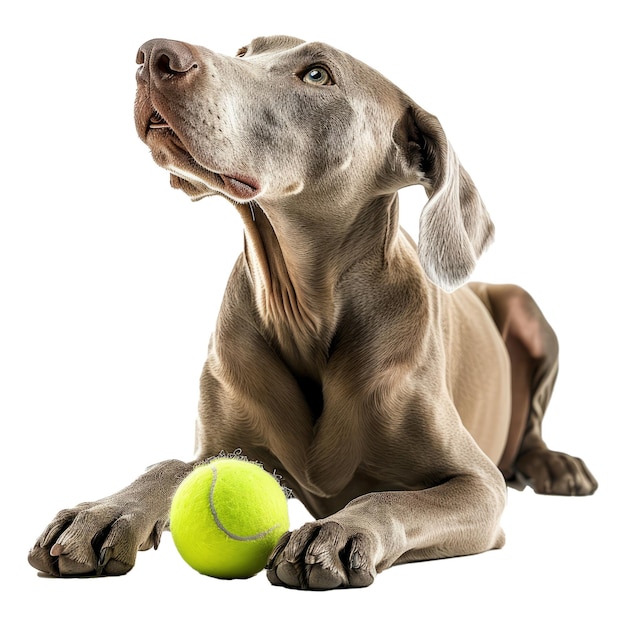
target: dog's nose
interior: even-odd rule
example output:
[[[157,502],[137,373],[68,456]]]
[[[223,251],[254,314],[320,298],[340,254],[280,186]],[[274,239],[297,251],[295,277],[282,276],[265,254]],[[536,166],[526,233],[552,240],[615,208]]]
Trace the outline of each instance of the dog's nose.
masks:
[[[199,68],[199,63],[191,46],[182,42],[164,39],[153,39],[143,44],[138,51],[136,61],[140,66],[137,73],[138,78],[146,81],[151,77],[156,80],[169,79],[186,75],[193,70]]]

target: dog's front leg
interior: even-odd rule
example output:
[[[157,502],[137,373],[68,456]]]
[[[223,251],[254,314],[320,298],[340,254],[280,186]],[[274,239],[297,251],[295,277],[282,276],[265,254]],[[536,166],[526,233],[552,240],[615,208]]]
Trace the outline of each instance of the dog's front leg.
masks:
[[[60,511],[40,536],[28,557],[31,565],[44,573],[55,576],[118,575],[127,573],[134,565],[137,551],[157,547],[162,531],[168,520],[171,500],[178,485],[194,466],[174,459],[155,465],[126,488],[108,497],[96,501],[83,503],[73,508]]]
[[[372,583],[377,573],[397,563],[473,554],[501,547],[505,540],[499,521],[505,502],[505,487],[501,476],[492,473],[489,477],[464,475],[455,477],[439,486],[419,491],[375,492],[358,497],[337,513],[324,519],[309,523],[282,538],[269,561],[268,577],[272,584],[304,589],[331,589],[341,587],[362,587]]]

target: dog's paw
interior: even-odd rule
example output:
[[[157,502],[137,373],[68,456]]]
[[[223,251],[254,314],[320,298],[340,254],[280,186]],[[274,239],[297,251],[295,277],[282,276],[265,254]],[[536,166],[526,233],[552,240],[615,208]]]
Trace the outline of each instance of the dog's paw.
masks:
[[[298,530],[284,534],[270,557],[267,567],[267,574],[271,584],[301,589],[324,590],[346,587],[365,587],[373,582],[376,572],[372,561],[373,547],[373,540],[361,531],[352,532],[336,521],[321,520],[306,524]]]
[[[122,575],[131,570],[135,563],[137,551],[158,546],[164,523],[160,522],[146,529],[146,522],[140,512],[126,505],[117,505],[104,500],[91,503],[84,503],[74,508],[60,511],[44,531],[28,554],[28,560],[32,567],[52,576],[65,577],[112,575]]]
[[[582,460],[564,453],[546,449],[542,450],[532,450],[520,456],[516,462],[517,477],[522,486],[528,484],[539,494],[581,496],[593,494],[599,485]]]
[[[28,560],[33,567],[49,575],[58,576],[84,576],[121,575],[131,570],[135,563],[137,552],[158,546],[162,532],[168,519],[171,500],[177,486],[192,469],[192,465],[176,460],[168,460],[154,465],[127,487],[108,497],[97,501],[84,503],[58,513],[39,538],[29,553]]]

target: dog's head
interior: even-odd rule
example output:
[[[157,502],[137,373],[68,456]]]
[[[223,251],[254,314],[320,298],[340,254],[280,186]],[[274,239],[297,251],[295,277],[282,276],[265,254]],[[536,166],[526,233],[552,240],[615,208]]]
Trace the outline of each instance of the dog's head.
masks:
[[[316,220],[341,225],[353,222],[356,212],[373,199],[411,184],[422,184],[430,197],[421,216],[419,251],[423,267],[432,280],[448,290],[465,281],[492,235],[493,227],[473,183],[459,163],[437,119],[420,108],[400,90],[368,66],[330,46],[287,37],[257,38],[231,58],[203,48],[171,40],[151,40],[139,48],[135,116],[137,131],[150,148],[155,161],[170,172],[172,184],[196,199],[218,193],[241,205],[253,201],[267,211],[300,212],[308,224]]]

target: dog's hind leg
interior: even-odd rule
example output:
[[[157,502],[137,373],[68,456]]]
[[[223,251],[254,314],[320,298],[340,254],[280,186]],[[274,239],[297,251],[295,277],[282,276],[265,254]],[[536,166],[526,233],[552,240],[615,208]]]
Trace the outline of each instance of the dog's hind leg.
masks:
[[[581,459],[549,449],[542,437],[542,423],[557,376],[558,366],[558,342],[553,330],[530,295],[516,285],[491,285],[474,283],[469,286],[476,292],[490,312],[507,348],[511,362],[512,406],[511,423],[508,442],[499,465],[509,485],[520,490],[529,484],[537,493],[561,495],[590,495],[597,489],[597,482]]]

